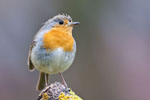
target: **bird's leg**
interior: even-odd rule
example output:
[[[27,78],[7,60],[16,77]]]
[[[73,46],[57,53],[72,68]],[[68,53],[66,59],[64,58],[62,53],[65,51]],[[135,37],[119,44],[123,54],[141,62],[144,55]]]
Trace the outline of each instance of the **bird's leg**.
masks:
[[[60,77],[61,76],[63,83],[65,86],[66,87],[68,87],[63,76],[61,72],[59,72]]]
[[[49,74],[45,74],[45,81],[47,87],[48,85]]]

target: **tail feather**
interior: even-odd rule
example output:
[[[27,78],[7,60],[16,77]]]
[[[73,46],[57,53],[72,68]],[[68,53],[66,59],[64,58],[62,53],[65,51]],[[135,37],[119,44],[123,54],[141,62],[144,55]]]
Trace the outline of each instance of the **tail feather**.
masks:
[[[45,81],[46,83],[45,78],[45,73],[41,72],[40,73],[39,80],[38,81],[36,89],[39,91],[41,91],[45,86]]]
[[[46,84],[47,87],[49,80],[48,82],[49,78],[49,74],[45,74],[46,78],[45,76]]]

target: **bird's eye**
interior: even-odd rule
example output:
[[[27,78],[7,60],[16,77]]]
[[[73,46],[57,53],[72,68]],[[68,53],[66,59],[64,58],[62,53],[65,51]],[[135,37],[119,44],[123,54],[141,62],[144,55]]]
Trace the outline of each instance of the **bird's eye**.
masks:
[[[65,23],[61,20],[62,21],[59,21],[60,26],[61,25]]]
[[[69,22],[71,22],[71,19],[69,19]]]

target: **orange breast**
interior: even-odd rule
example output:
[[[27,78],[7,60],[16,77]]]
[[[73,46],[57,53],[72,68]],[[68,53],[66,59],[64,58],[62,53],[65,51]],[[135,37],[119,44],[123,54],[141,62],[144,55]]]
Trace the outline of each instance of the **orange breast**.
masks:
[[[51,49],[49,50],[54,50],[61,47],[62,49],[63,47],[64,51],[73,51],[74,40],[72,36],[72,33],[69,33],[73,30],[70,31],[62,29],[64,28],[62,27],[58,28],[52,28],[51,30],[44,34],[43,39],[43,47],[47,49],[47,50]]]

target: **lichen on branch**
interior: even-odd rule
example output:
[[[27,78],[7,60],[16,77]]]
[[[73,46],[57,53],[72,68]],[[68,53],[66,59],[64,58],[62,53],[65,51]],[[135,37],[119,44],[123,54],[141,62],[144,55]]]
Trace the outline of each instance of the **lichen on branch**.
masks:
[[[56,83],[53,83],[48,86],[44,89],[43,89],[39,95],[37,100],[84,100],[82,99],[78,96],[69,88],[67,88],[62,84],[58,82],[54,82]]]

